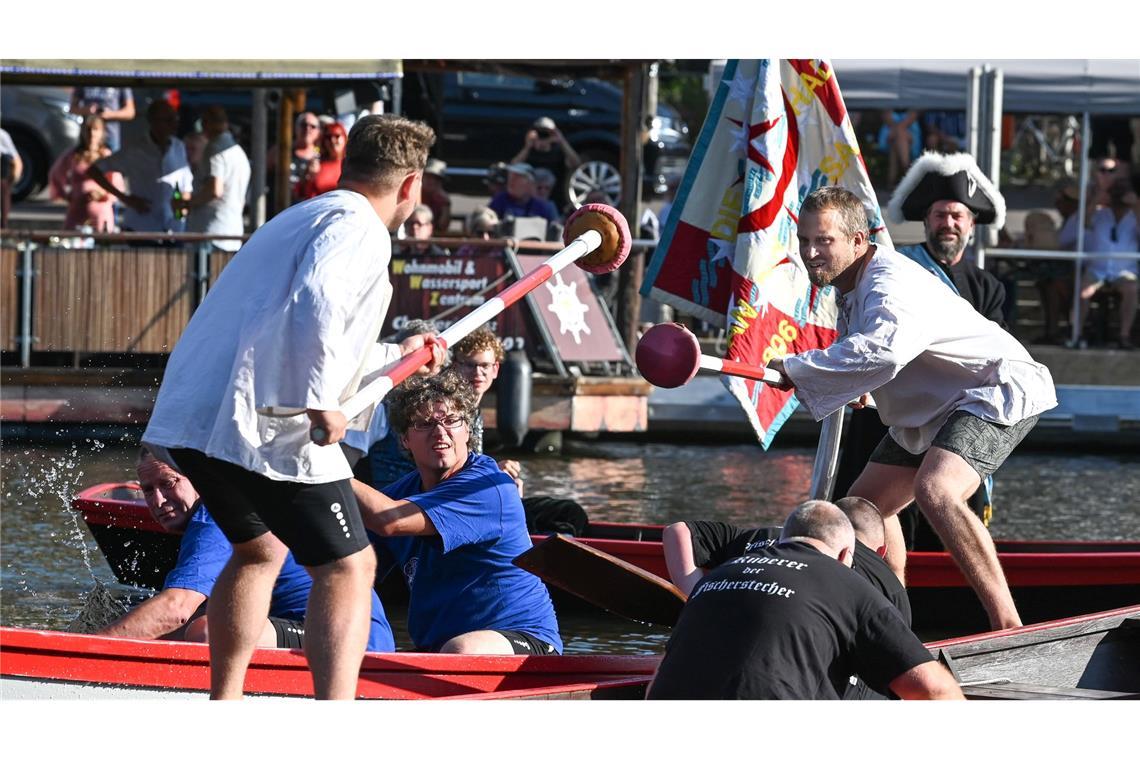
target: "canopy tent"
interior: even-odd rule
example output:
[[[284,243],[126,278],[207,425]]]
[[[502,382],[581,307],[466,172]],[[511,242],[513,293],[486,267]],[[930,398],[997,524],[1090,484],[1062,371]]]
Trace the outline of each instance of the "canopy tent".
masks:
[[[140,86],[151,85],[189,86],[193,85],[264,86],[276,87],[305,86],[315,82],[387,79],[402,77],[402,66],[400,60],[342,59],[227,60],[217,59],[173,60],[141,59],[5,59],[0,62],[0,75],[7,84],[56,84],[71,85],[88,84]]]
[[[988,64],[1003,71],[1003,110],[1012,113],[1074,113],[1140,115],[1140,60],[1060,59],[962,59],[892,60],[832,59],[847,107],[854,110],[907,108],[941,110],[961,110],[965,107],[970,69]]]

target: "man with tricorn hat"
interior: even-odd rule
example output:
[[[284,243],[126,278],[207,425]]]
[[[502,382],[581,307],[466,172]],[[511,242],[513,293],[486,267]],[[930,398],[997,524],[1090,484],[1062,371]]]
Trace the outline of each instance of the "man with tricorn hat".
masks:
[[[1022,345],[913,260],[883,245],[870,243],[866,209],[858,197],[841,187],[823,187],[809,194],[801,204],[797,233],[800,257],[814,286],[834,285],[837,291],[839,339],[828,347],[772,360],[768,366],[784,374],[784,388],[795,388],[798,399],[818,421],[855,400],[865,405],[873,392],[881,419],[891,427],[848,494],[870,500],[886,518],[888,563],[901,580],[905,567],[905,550],[897,513],[915,500],[978,595],[994,630],[1021,625],[991,537],[965,500],[994,472],[1034,425],[1040,414],[1056,405],[1056,394],[1048,368],[1034,361]],[[978,189],[966,180],[966,197],[973,198]]]
[[[958,153],[949,155],[927,152],[912,164],[893,194],[887,208],[887,219],[893,222],[923,221],[925,239],[923,243],[897,248],[899,252],[922,266],[970,304],[979,314],[1004,327],[1003,309],[1006,292],[997,278],[965,259],[965,251],[974,234],[976,224],[993,224],[1001,229],[1005,219],[1005,202],[1001,195],[979,168],[970,154]],[[858,409],[851,416],[838,468],[834,496],[842,496],[858,477],[875,447],[887,432],[876,410]],[[938,539],[917,509],[912,507],[898,514],[908,547],[926,550],[941,549]],[[968,501],[970,507],[988,527],[991,512],[992,480],[988,477]]]

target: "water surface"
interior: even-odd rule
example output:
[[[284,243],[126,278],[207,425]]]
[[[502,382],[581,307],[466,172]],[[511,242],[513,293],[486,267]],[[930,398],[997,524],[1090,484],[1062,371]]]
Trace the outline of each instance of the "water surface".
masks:
[[[766,453],[751,445],[702,446],[606,441],[568,443],[562,456],[522,456],[527,493],[573,498],[584,506],[592,520],[658,523],[694,518],[725,520],[752,525],[780,523],[790,508],[807,496],[814,450],[805,448],[775,449]],[[0,451],[0,621],[3,625],[66,629],[82,608],[87,594],[100,582],[120,599],[138,598],[138,590],[117,583],[82,520],[68,506],[77,490],[99,483],[133,478],[134,441],[90,439],[79,443],[41,444],[5,441]],[[1140,540],[1140,454],[1111,456],[1058,452],[1017,452],[999,472],[993,535],[998,538]],[[559,619],[568,652],[660,653],[669,629],[637,624],[602,615],[566,614]],[[392,620],[399,642],[407,642],[405,626],[397,613]]]

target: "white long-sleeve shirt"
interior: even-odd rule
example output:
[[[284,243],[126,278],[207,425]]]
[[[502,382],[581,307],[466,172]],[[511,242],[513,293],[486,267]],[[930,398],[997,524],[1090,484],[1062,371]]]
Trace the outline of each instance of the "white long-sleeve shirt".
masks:
[[[392,295],[387,270],[391,255],[390,235],[366,197],[349,190],[336,190],[286,210],[257,231],[232,260],[195,313],[171,355],[143,442],[167,448],[191,448],[275,480],[316,483],[349,478],[352,473],[339,446],[317,446],[309,441],[310,422],[304,410],[336,410],[371,374],[399,358],[399,346],[375,343]],[[371,410],[356,420],[358,427],[368,426]]]
[[[891,249],[879,245],[853,290],[839,299],[839,339],[829,347],[786,357],[783,368],[796,386],[796,395],[818,421],[866,392],[872,392],[882,421],[890,427],[890,435],[906,450],[917,454],[927,449],[950,414],[961,409],[988,421],[1009,425],[1057,406],[1056,394],[1048,368],[1034,361],[1019,341],[979,313],[966,301],[913,261]]]

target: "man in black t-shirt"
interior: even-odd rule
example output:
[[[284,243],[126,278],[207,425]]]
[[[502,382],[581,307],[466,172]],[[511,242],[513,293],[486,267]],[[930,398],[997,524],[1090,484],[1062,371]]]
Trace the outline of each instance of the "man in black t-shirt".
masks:
[[[781,529],[777,527],[746,529],[722,522],[704,521],[689,521],[666,526],[663,537],[664,552],[671,580],[688,595],[707,571],[731,559],[775,545],[778,541]],[[850,519],[856,538],[852,569],[882,593],[898,611],[909,629],[912,622],[912,611],[906,590],[884,560],[886,552],[884,522],[877,508],[868,500],[858,497],[846,497],[835,504]],[[876,692],[860,679],[853,677],[843,696],[844,700],[857,700],[890,698],[889,692]]]
[[[777,544],[782,528],[773,526],[747,529],[724,522],[698,520],[674,523],[665,528],[662,541],[671,581],[687,595],[707,572],[729,560]],[[852,523],[856,540],[852,568],[879,590],[898,610],[909,628],[912,621],[912,611],[906,591],[884,560],[886,551],[883,519],[871,502],[860,497],[847,497],[835,503]]]
[[[839,699],[851,675],[858,675],[879,691],[889,690],[903,698],[962,698],[961,690],[947,670],[936,662],[888,601],[862,578],[849,571],[856,545],[850,521],[834,504],[816,500],[801,504],[786,521],[778,544],[742,555],[709,572],[693,590],[673,632],[647,697],[651,699]]]

